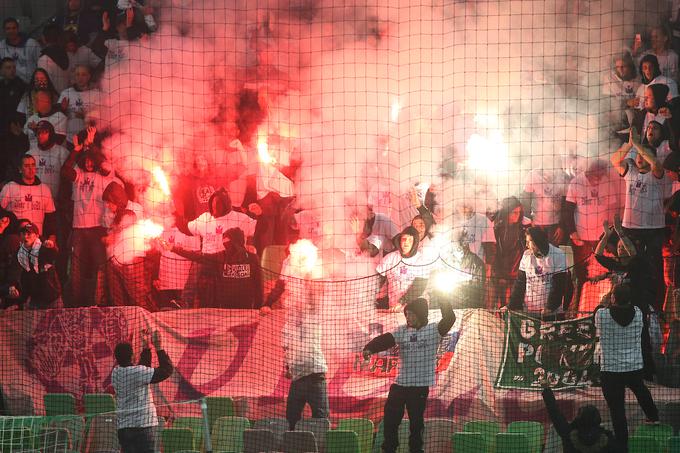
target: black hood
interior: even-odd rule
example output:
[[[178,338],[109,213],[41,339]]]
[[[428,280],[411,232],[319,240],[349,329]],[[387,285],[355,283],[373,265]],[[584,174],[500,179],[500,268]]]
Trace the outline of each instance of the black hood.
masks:
[[[625,305],[613,305],[609,307],[610,314],[616,323],[623,327],[628,326],[633,320],[635,316],[635,310],[633,304],[627,304]]]
[[[13,181],[18,184],[21,185],[27,186],[29,185],[36,186],[41,184],[41,182],[38,176],[36,174],[35,179],[33,184],[27,184],[22,180],[22,176],[19,174]],[[31,153],[26,153],[29,154]]]
[[[415,314],[418,319],[423,326],[428,324],[428,319],[429,309],[427,300],[423,298],[419,298],[409,303],[404,307],[404,312],[409,311]]]
[[[408,226],[400,233],[394,238],[394,244],[400,254],[404,258],[408,258],[412,257],[416,254],[418,250],[419,240],[419,236],[417,231],[413,226]],[[402,253],[400,245],[400,240],[403,235],[409,235],[413,237],[414,242],[410,252],[406,255]]]
[[[50,45],[41,50],[41,55],[45,55],[52,59],[62,70],[67,70],[69,66],[69,60],[68,55],[64,49],[57,45]]]

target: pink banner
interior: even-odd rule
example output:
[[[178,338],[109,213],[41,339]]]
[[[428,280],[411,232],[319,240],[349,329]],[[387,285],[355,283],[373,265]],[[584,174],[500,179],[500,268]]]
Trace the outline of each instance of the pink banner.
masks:
[[[0,319],[3,342],[0,354],[3,363],[0,383],[8,411],[13,414],[43,414],[43,395],[47,392],[66,392],[74,394],[80,403],[83,393],[112,392],[110,374],[114,366],[113,349],[119,341],[131,341],[136,351],[140,351],[140,332],[158,329],[161,333],[164,347],[177,369],[171,378],[155,387],[155,400],[161,415],[198,414],[198,404],[179,404],[205,396],[230,396],[240,401],[243,413],[250,418],[283,416],[286,396],[290,381],[285,378],[281,339],[281,330],[285,320],[285,310],[277,310],[263,317],[257,311],[206,309],[149,313],[137,307],[121,307],[19,312],[6,312]],[[502,350],[503,324],[494,314],[479,310],[456,310],[457,318],[448,346],[440,348],[437,385],[431,389],[427,415],[460,418],[496,418],[508,421],[516,413],[527,419],[540,419],[544,417],[539,395],[535,392],[497,390],[493,386]],[[373,313],[369,322],[348,311],[328,310],[323,315],[323,349],[329,368],[327,377],[332,416],[359,416],[380,417],[385,398],[398,366],[398,357],[388,354],[376,355],[368,365],[360,359],[359,353],[367,341],[378,333],[390,331],[405,319],[401,314]],[[601,399],[600,389],[584,389],[578,395],[591,399]],[[430,323],[441,319],[438,311],[430,311]]]

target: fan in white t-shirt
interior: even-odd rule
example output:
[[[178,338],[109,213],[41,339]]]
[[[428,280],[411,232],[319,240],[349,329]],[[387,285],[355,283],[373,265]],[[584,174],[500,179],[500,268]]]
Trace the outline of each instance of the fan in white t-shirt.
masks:
[[[56,134],[55,139],[56,143],[61,144],[65,138],[67,122],[67,117],[61,112],[54,109],[52,97],[49,91],[44,90],[36,91],[33,97],[34,101],[35,113],[28,118],[24,127],[24,133],[28,135],[30,145],[34,146],[37,142],[36,132],[38,123],[43,119],[51,123]]]
[[[102,92],[90,85],[91,71],[87,66],[81,65],[76,67],[74,73],[75,83],[61,92],[59,100],[63,111],[68,116],[67,127],[67,141],[74,135],[86,128],[85,120],[89,113],[98,110],[102,105]]]
[[[158,419],[150,387],[151,384],[159,383],[170,377],[173,371],[173,365],[167,353],[162,349],[159,331],[154,331],[152,335],[152,341],[158,357],[159,367],[151,368],[151,352],[144,335],[142,335],[143,346],[138,365],[133,365],[133,349],[131,344],[127,342],[117,344],[114,351],[117,364],[111,374],[111,382],[116,394],[116,408],[118,435],[119,442],[123,453],[151,453],[155,451],[154,438],[155,428],[158,424]]]
[[[389,306],[392,311],[400,312],[407,303],[422,295],[426,288],[429,276],[434,266],[431,256],[427,255],[418,250],[419,238],[418,231],[413,227],[409,226],[398,235],[395,242],[399,245],[399,249],[386,255],[377,266],[376,272],[385,278],[387,283]]]
[[[63,165],[69,157],[69,151],[64,147],[56,143],[56,136],[54,128],[50,122],[43,120],[38,123],[36,130],[37,141],[35,145],[31,147],[27,153],[33,156],[36,161],[36,173],[40,180],[50,188],[54,200],[59,196],[61,181],[61,170]]]
[[[560,226],[562,206],[569,182],[569,176],[562,169],[535,169],[530,171],[523,190],[522,202],[525,207],[525,212],[530,212],[533,226],[538,226],[548,231],[552,243],[561,243],[564,235]]]
[[[496,241],[492,224],[488,217],[480,213],[476,212],[473,203],[468,202],[464,202],[458,207],[459,215],[454,217],[453,230],[453,238],[465,237],[469,247],[470,251],[485,261],[487,253]],[[537,197],[536,200],[540,199],[544,201],[544,197]],[[537,188],[535,182],[531,188]]]
[[[541,317],[556,315],[562,311],[562,304],[566,293],[568,274],[566,255],[562,250],[549,243],[546,233],[542,229],[535,227],[529,227],[526,233],[527,248],[519,264],[518,277],[514,284],[508,306],[511,310],[522,310]]]
[[[255,231],[256,221],[245,214],[233,210],[230,197],[225,189],[219,189],[209,198],[209,212],[205,212],[195,219],[188,223],[188,229],[193,235],[202,237],[202,247],[201,252],[205,254],[217,253],[223,250],[222,239],[222,234],[230,228],[239,228],[244,232],[247,243],[252,243],[252,238]]]

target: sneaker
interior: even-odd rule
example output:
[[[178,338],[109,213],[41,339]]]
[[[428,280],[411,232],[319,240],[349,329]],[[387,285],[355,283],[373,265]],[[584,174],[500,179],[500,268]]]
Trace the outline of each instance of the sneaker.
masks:
[[[654,420],[646,419],[643,423],[646,425],[660,425],[660,421],[658,420]]]

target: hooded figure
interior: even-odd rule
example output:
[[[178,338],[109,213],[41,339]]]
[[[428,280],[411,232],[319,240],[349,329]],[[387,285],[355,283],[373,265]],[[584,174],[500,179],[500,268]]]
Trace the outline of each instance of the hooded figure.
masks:
[[[422,295],[426,288],[429,275],[432,269],[432,260],[422,253],[418,252],[419,235],[414,227],[410,226],[394,237],[394,244],[399,249],[386,255],[378,265],[376,269],[377,273],[384,277],[383,282],[387,283],[388,299],[386,305],[384,296],[378,299],[377,308],[387,308],[387,305],[397,311],[413,300]]]
[[[224,250],[216,253],[202,253],[183,249],[175,245],[170,250],[176,254],[190,260],[201,264],[198,292],[202,307],[219,308],[250,309],[259,309],[262,305],[263,299],[262,276],[259,260],[256,254],[248,252],[245,247],[245,233],[239,228],[231,228],[223,233],[222,238]]]
[[[428,325],[428,320],[429,308],[427,300],[423,298],[418,298],[413,301],[407,304],[404,309],[404,313],[409,312],[413,313],[417,317],[418,321],[421,325]]]
[[[394,244],[400,254],[404,258],[412,258],[418,252],[419,238],[418,232],[413,226],[408,226],[394,238]],[[407,238],[408,237],[412,237],[412,242]]]
[[[547,387],[543,389],[542,396],[548,413],[557,433],[561,437],[563,445],[563,452],[568,453],[612,453],[622,451],[617,444],[612,433],[601,426],[601,417],[598,409],[590,404],[580,408],[577,415],[570,424],[559,410],[552,390]]]

